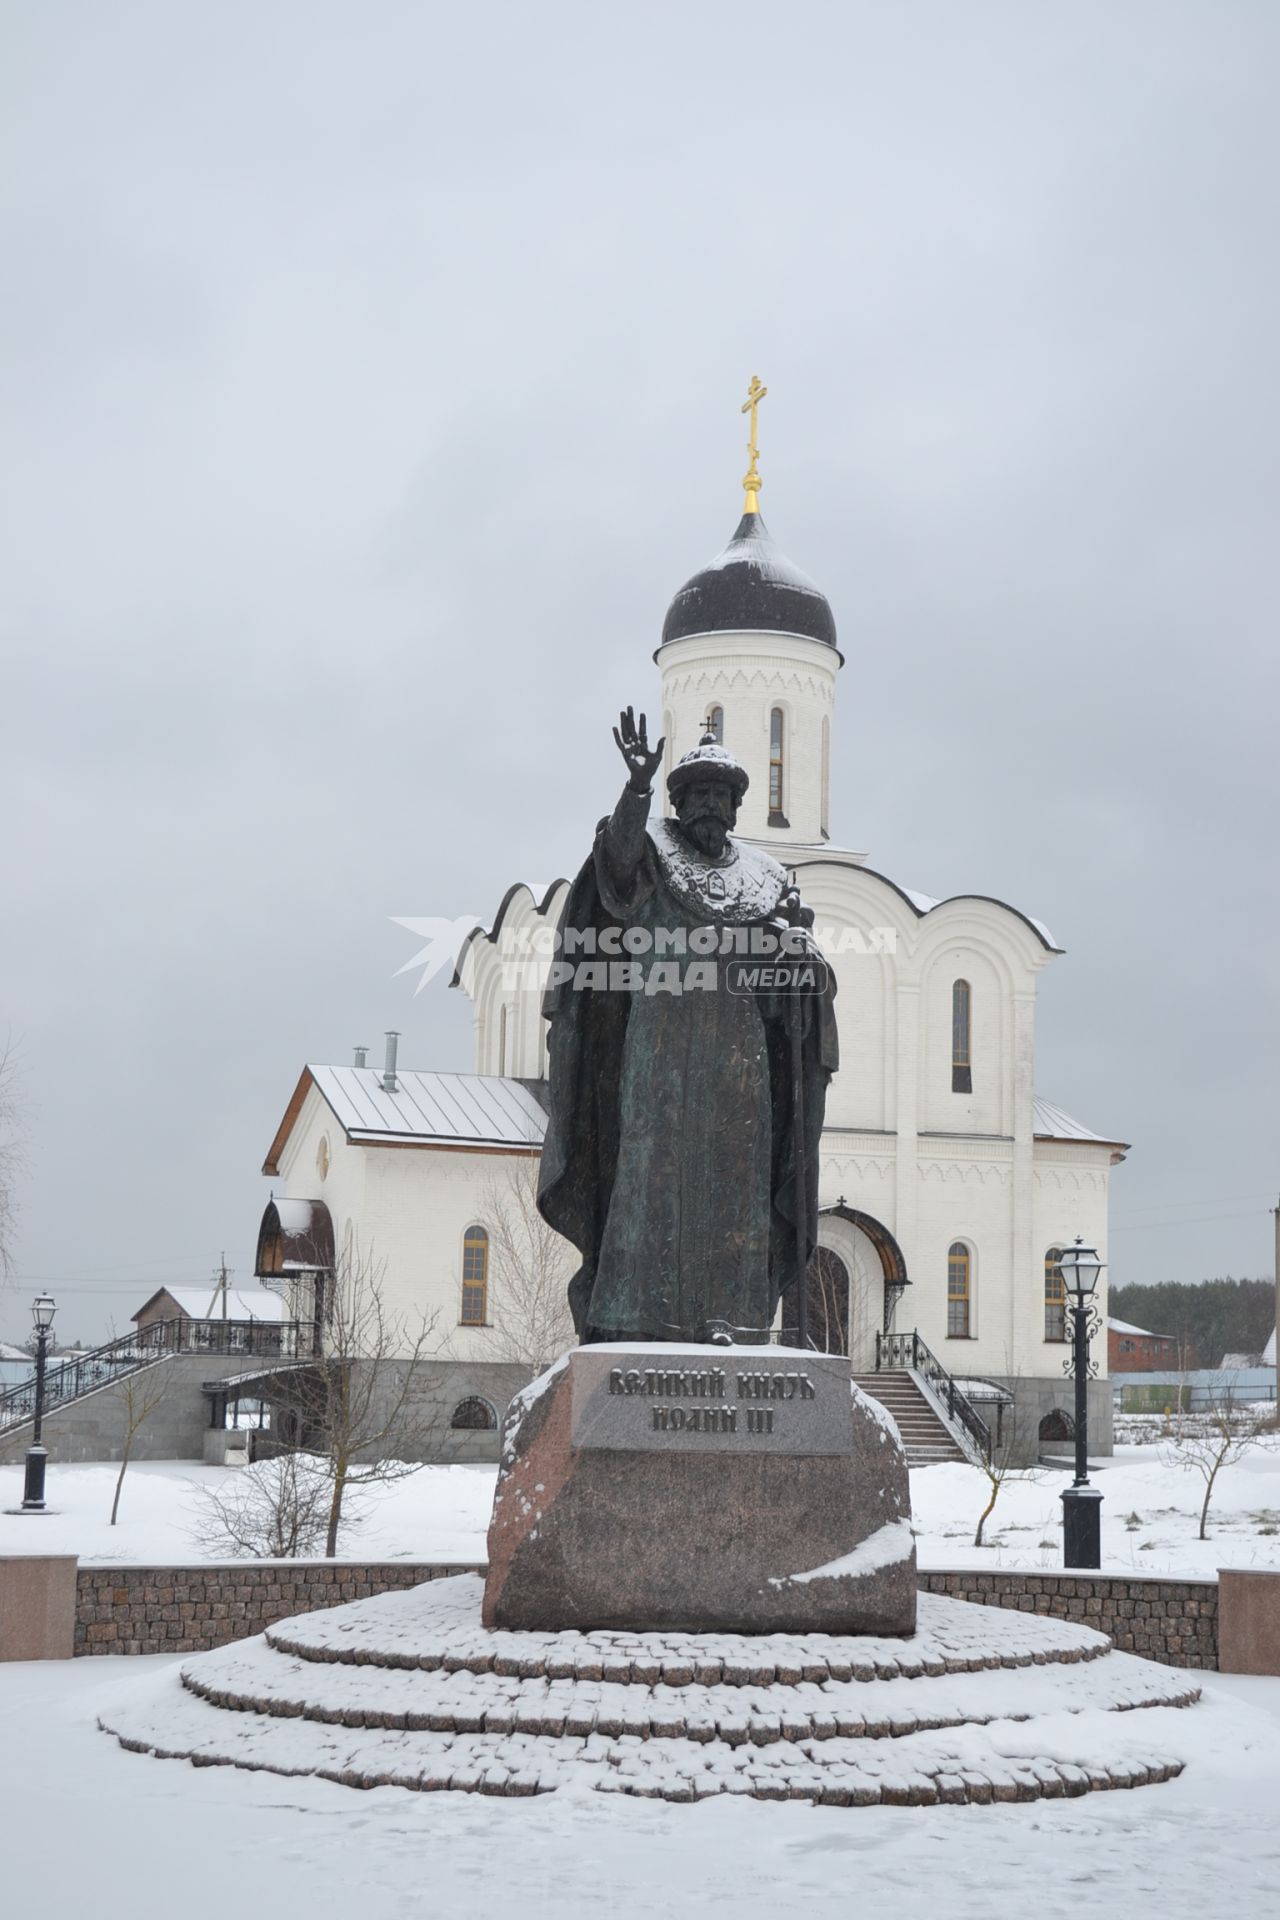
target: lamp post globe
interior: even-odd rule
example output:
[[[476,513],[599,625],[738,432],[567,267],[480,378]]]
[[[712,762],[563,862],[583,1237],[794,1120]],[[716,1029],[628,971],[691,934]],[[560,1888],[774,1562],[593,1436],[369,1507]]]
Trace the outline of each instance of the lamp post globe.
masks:
[[[1088,1483],[1088,1396],[1090,1320],[1094,1293],[1104,1264],[1095,1249],[1079,1236],[1063,1253],[1059,1261],[1073,1323],[1073,1347],[1072,1366],[1075,1384],[1075,1476],[1071,1487],[1063,1491],[1064,1567],[1096,1570],[1101,1566],[1100,1533],[1101,1493]]]
[[[1078,1235],[1075,1242],[1063,1252],[1058,1264],[1068,1291],[1076,1296],[1077,1302],[1084,1303],[1093,1296],[1103,1265],[1095,1248],[1086,1245]]]
[[[32,1318],[36,1336],[35,1375],[32,1442],[25,1456],[23,1512],[36,1513],[45,1511],[44,1487],[47,1451],[41,1443],[44,1407],[45,1379],[49,1335],[57,1305],[49,1295],[39,1295],[32,1303]]]

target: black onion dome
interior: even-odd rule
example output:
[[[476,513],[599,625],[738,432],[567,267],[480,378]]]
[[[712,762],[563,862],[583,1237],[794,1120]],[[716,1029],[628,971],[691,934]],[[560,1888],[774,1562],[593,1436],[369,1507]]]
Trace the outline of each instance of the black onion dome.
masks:
[[[671,603],[663,627],[662,644],[703,633],[757,631],[797,634],[836,647],[836,629],[830,605],[816,584],[780,553],[758,512],[745,514],[726,549],[681,588]]]

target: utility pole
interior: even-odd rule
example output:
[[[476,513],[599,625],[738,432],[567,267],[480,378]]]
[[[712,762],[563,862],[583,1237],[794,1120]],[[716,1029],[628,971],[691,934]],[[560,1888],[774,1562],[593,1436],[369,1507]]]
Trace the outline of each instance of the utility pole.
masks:
[[[224,1322],[228,1319],[228,1285],[229,1271],[226,1264],[225,1249],[220,1253],[220,1267],[215,1279],[215,1288],[214,1301],[221,1297],[221,1317]],[[210,1317],[214,1317],[212,1301]]]

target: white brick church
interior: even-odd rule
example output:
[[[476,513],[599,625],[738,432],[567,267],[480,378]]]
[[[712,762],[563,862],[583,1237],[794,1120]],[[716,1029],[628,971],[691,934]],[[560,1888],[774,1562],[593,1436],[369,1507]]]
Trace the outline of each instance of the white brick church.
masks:
[[[1108,1185],[1126,1144],[1095,1135],[1034,1090],[1036,978],[1060,950],[1044,925],[1008,903],[963,892],[936,901],[879,872],[835,838],[828,791],[841,655],[827,599],[775,546],[749,492],[748,509],[727,547],[674,596],[656,652],[668,768],[710,728],[751,775],[736,829],[794,869],[836,977],[841,1067],[829,1089],[821,1153],[821,1216],[810,1324],[862,1374],[903,1359],[884,1336],[918,1334],[915,1354],[962,1383],[984,1419],[1014,1432],[1023,1458],[1068,1433],[1067,1329],[1056,1252],[1080,1234],[1107,1258]],[[534,1341],[529,1294],[568,1277],[578,1260],[566,1243],[529,1245],[538,1276],[517,1275],[541,1130],[547,1035],[538,997],[512,953],[548,949],[569,888],[561,879],[539,898],[519,884],[505,894],[492,925],[467,937],[454,978],[474,1006],[473,1073],[430,1073],[364,1065],[306,1068],[265,1163],[275,1191],[260,1237],[259,1271],[292,1274],[298,1315],[310,1314],[345,1246],[376,1246],[397,1307],[432,1312],[467,1421],[495,1420]],[[1091,1447],[1110,1447],[1110,1390],[1102,1379],[1091,1390]],[[571,1338],[566,1320],[539,1338]],[[1105,1376],[1105,1341],[1094,1352]]]

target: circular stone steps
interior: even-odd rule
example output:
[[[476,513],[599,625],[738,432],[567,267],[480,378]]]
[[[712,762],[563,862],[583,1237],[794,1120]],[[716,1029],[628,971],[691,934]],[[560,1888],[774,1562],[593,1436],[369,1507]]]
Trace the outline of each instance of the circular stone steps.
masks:
[[[1178,1713],[1200,1697],[1187,1675],[1113,1651],[1104,1636],[1074,1624],[920,1594],[920,1630],[908,1641],[874,1637],[488,1632],[480,1624],[481,1581],[460,1576],[280,1623],[261,1636],[193,1657],[104,1712],[99,1723],[131,1750],[288,1774],[314,1774],[346,1784],[530,1795],[572,1785],[684,1801],[724,1792],[842,1804],[924,1804],[1054,1797],[1169,1778],[1181,1770]]]
[[[491,1631],[480,1624],[481,1579],[465,1575],[279,1622],[262,1636],[272,1649],[304,1660],[407,1669],[484,1672],[527,1678],[599,1680],[680,1686],[735,1685],[933,1677],[951,1673],[1095,1660],[1108,1654],[1111,1642],[1099,1632],[1045,1616],[979,1607],[923,1592],[918,1597],[918,1632],[911,1637],[766,1634]]]

